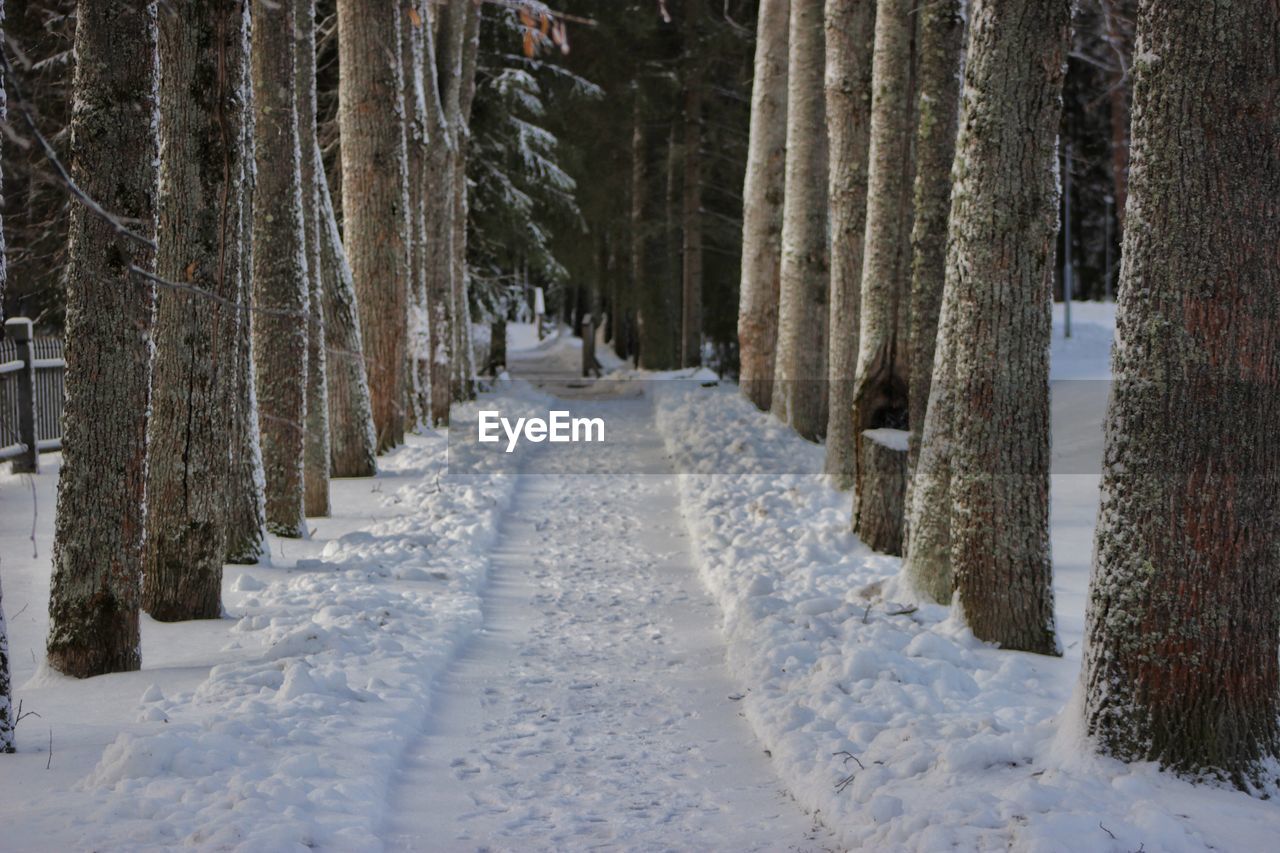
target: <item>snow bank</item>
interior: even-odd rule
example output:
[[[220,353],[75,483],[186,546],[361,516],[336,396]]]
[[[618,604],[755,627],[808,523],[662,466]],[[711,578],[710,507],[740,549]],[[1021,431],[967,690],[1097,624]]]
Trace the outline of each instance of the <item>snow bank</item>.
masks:
[[[1068,705],[1075,686],[1079,659],[1055,659],[997,649],[977,641],[940,606],[907,607],[891,600],[900,560],[871,552],[850,532],[850,497],[831,488],[821,474],[822,452],[755,408],[731,386],[704,388],[688,382],[654,382],[658,425],[678,468],[685,516],[693,534],[702,576],[722,607],[731,673],[741,682],[744,711],[794,796],[853,847],[886,850],[1179,851],[1267,849],[1278,825],[1276,806],[1230,790],[1189,784],[1146,765],[1131,766],[1094,756],[1077,732]]]
[[[213,667],[193,691],[167,692],[155,683],[141,695],[135,729],[118,735],[74,793],[84,805],[69,821],[76,847],[103,850],[155,850],[181,846],[223,850],[379,849],[388,789],[408,742],[417,737],[431,706],[431,684],[481,622],[480,598],[498,525],[514,493],[515,475],[485,472],[498,458],[489,454],[464,463],[467,475],[447,474],[445,434],[418,436],[383,461],[381,480],[404,483],[380,498],[400,512],[325,543],[319,558],[297,560],[297,571],[269,583],[244,574],[233,584],[229,607],[238,618],[228,652],[232,661]],[[519,414],[545,405],[545,398],[521,384],[506,386],[502,406]],[[455,421],[475,422],[476,406],[455,407]]]

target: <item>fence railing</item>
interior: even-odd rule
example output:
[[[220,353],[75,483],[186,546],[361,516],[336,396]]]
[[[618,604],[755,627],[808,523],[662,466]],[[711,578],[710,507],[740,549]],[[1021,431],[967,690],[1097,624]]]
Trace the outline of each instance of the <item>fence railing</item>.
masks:
[[[0,341],[0,460],[11,459],[14,472],[35,473],[39,466],[38,453],[61,449],[61,421],[64,397],[65,364],[62,340],[55,338],[34,338],[31,320],[25,318],[12,318],[5,323],[6,339]]]

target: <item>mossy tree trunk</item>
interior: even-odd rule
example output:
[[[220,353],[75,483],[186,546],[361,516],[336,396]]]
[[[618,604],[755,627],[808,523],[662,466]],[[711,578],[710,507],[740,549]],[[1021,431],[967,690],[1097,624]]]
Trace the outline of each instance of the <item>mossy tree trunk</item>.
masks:
[[[248,63],[245,2],[210,3],[180,0],[160,16],[160,189],[157,272],[164,279],[192,284],[217,298],[165,288],[157,296],[151,419],[148,425],[147,512],[143,606],[152,617],[164,621],[220,617],[222,569],[226,549],[225,494],[230,485],[232,424],[226,415],[234,401],[239,324],[250,320],[235,307],[242,294],[241,217],[247,154],[244,133],[249,105],[243,87]]]
[[[295,99],[296,81],[294,29],[297,17],[294,3],[253,0],[252,64],[254,89],[256,178],[253,211],[254,252],[253,269],[253,346],[265,489],[266,529],[280,536],[301,537],[305,532],[304,501],[304,455],[307,383],[309,283],[305,240],[299,128]]]
[[[340,60],[339,119],[341,137],[343,222],[345,242],[355,285],[368,380],[379,453],[391,449],[403,440],[407,341],[407,304],[409,283],[407,163],[404,129],[403,76],[400,52],[400,5],[398,0],[338,0],[337,9]]]
[[[771,411],[807,439],[820,440],[826,428],[826,352],[827,298],[829,270],[827,198],[828,152],[824,103],[825,46],[822,0],[792,0],[789,33],[788,104],[777,346]]]
[[[1049,495],[1049,426],[1048,361],[1054,252],[1058,213],[1056,148],[1070,17],[1069,0],[980,0],[969,7],[970,32],[963,87],[966,97],[956,150],[946,288],[957,289],[954,341],[954,436],[951,477],[951,555],[958,597],[965,619],[977,637],[1011,649],[1057,654],[1048,535]]]
[[[763,411],[771,409],[777,336],[783,195],[786,154],[788,49],[790,0],[761,0],[759,6],[747,160],[743,193],[743,240],[738,329],[740,356],[740,385],[745,395]]]
[[[77,6],[74,93],[69,145],[71,177],[89,196],[149,242],[129,239],[81,204],[72,205],[68,254],[65,334],[66,394],[62,428],[63,458],[58,490],[46,659],[54,669],[77,678],[140,668],[139,614],[145,522],[146,429],[152,363],[154,286],[132,268],[154,274],[157,182],[157,4],[107,0],[83,0]]]
[[[827,0],[825,12],[826,36],[826,116],[829,139],[829,194],[831,240],[828,348],[829,411],[827,424],[825,470],[840,488],[852,487],[856,466],[852,405],[858,344],[867,188],[875,3],[870,0]]]
[[[1280,269],[1275,251],[1280,244],[1280,113],[1275,109],[1280,13],[1274,3],[1252,0],[1206,11],[1193,5],[1140,3],[1134,67],[1132,154],[1112,390],[1107,417],[1102,489],[1087,617],[1084,676],[1086,726],[1104,752],[1125,760],[1154,761],[1180,772],[1220,774],[1244,789],[1273,779],[1280,751],[1280,679],[1276,652],[1280,636],[1280,500]]]

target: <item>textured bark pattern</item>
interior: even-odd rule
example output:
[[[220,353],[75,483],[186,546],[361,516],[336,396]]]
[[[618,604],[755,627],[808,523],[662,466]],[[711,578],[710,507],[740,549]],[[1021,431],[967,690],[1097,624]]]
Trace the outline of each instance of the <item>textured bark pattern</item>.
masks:
[[[253,12],[255,23],[252,51],[255,109],[256,180],[254,197],[253,326],[256,383],[265,488],[266,529],[283,537],[301,537],[304,533],[304,456],[308,343],[308,276],[304,230],[299,131],[294,95],[296,82],[294,28],[296,17],[294,3],[254,0]]]
[[[296,108],[298,117],[304,236],[308,286],[306,407],[304,453],[304,509],[307,516],[329,516],[330,436],[326,359],[327,355],[320,254],[320,213],[318,172],[323,172],[323,167],[317,165],[319,159],[316,129],[316,97],[315,0],[296,0],[297,36],[295,64],[297,77]]]
[[[3,605],[3,592],[0,588],[0,753],[12,753],[15,749],[13,734],[14,723],[11,696],[10,667],[7,634]],[[7,276],[7,266],[5,256],[5,245],[2,228],[0,228],[0,304],[3,304],[4,293]],[[0,122],[6,121],[6,98],[3,80],[0,80]],[[0,0],[0,39],[4,38],[4,26],[5,11],[4,0]],[[0,179],[3,173],[0,167]]]
[[[1005,647],[1048,654],[1056,653],[1051,568],[1048,547],[1049,435],[1048,366],[1051,294],[1058,202],[1056,147],[1070,15],[1069,0],[982,0],[969,6],[970,33],[964,80],[967,101],[956,148],[947,285],[958,289],[954,350],[954,446],[951,481],[951,546],[956,585],[965,618],[977,637]]]
[[[639,363],[645,368],[659,370],[673,369],[678,366],[678,321],[672,299],[674,288],[670,279],[669,228],[671,210],[668,202],[670,186],[664,179],[670,176],[670,139],[664,144],[660,142],[657,129],[645,126],[646,117],[638,102],[634,119],[631,227],[633,234],[633,273],[635,281],[639,330]],[[662,165],[655,169],[655,151],[665,154]],[[667,186],[668,193],[659,191],[658,186]]]
[[[1280,114],[1275,107],[1280,68],[1280,9],[1265,0],[1216,7],[1214,12],[1144,0],[1140,5],[1134,67],[1133,150],[1114,365],[1115,380],[1107,418],[1102,491],[1086,629],[1085,672],[1087,725],[1104,751],[1123,759],[1154,761],[1183,772],[1216,771],[1241,787],[1274,782],[1275,757],[1280,756],[1280,682],[1276,652],[1280,634],[1280,454],[1280,264]]]
[[[244,190],[241,196],[240,229],[241,290],[237,302],[242,306],[237,332],[234,368],[233,400],[230,407],[231,459],[226,496],[226,561],[235,564],[256,564],[263,554],[265,535],[264,489],[255,382],[252,336],[253,312],[246,310],[251,301],[253,265],[253,197],[256,180],[254,108],[250,61],[245,66],[243,91],[249,102],[245,113],[244,144],[246,173]],[[246,15],[244,53],[249,56],[252,21],[249,4],[244,5]]]
[[[234,399],[239,324],[249,319],[234,307],[242,294],[241,219],[245,169],[245,124],[246,16],[243,2],[209,4],[193,0],[180,0],[160,18],[160,190],[157,271],[166,280],[188,282],[227,301],[166,289],[157,294],[152,410],[148,426],[147,513],[144,565],[143,608],[154,618],[165,621],[220,617],[222,568],[225,554],[225,494],[231,482],[231,422],[226,416]]]
[[[406,146],[403,127],[403,80],[400,56],[399,3],[395,0],[338,0],[337,9],[340,54],[339,123],[342,141],[342,194],[345,242],[355,285],[379,453],[390,449],[403,439],[408,285]]]
[[[53,668],[77,678],[140,668],[139,610],[145,515],[146,422],[151,378],[153,287],[128,269],[155,270],[155,251],[122,237],[82,205],[73,205],[71,214],[66,313],[66,399],[63,417],[63,460],[57,500],[47,659]],[[156,6],[116,0],[83,0],[77,7],[75,93],[71,124],[70,163],[72,178],[93,199],[150,240],[155,232],[158,151],[155,124],[158,97]]]
[[[327,400],[329,415],[331,476],[336,477],[368,477],[376,474],[376,443],[353,280],[342,243],[325,173],[317,151],[316,174],[320,209],[320,263],[326,346]]]
[[[777,347],[771,410],[806,439],[819,440],[826,428],[826,338],[828,277],[827,190],[827,145],[823,90],[825,58],[823,0],[792,0],[790,17],[787,134]]]
[[[740,357],[740,385],[745,395],[763,411],[771,409],[777,333],[783,196],[786,152],[788,47],[790,0],[761,0],[759,6],[747,160],[743,194],[743,241],[738,330]]]
[[[469,121],[476,88],[476,71],[478,60],[481,5],[463,2],[465,14],[456,114],[452,121],[454,133],[454,162],[451,175],[454,211],[451,223],[452,231],[450,246],[452,254],[451,282],[452,286],[454,349],[452,364],[452,391],[454,401],[467,401],[475,398],[474,377],[476,372],[472,336],[467,259],[467,240],[468,196],[466,175],[469,144]]]
[[[409,311],[406,415],[408,427],[430,426],[430,329],[425,297],[427,254],[425,201],[424,197],[428,134],[426,98],[424,87],[426,12],[424,0],[401,0],[401,56],[405,85],[408,211],[407,231],[409,243]]]
[[[682,208],[682,309],[681,364],[684,368],[701,365],[703,252],[701,220],[702,192],[702,162],[701,157],[704,74],[702,45],[700,37],[704,0],[686,0],[684,11],[686,38],[684,62]]]
[[[854,441],[860,445],[864,431],[884,427],[903,428],[907,409],[907,367],[904,342],[898,333],[909,304],[909,255],[911,148],[913,17],[911,0],[879,0],[876,13],[866,219],[859,325],[858,354],[852,403]],[[855,473],[854,531],[862,533],[862,508],[875,512],[885,497],[876,493],[859,473]]]
[[[827,425],[825,470],[841,489],[852,487],[856,466],[852,405],[858,344],[866,205],[875,11],[874,0],[828,0],[825,11],[826,33],[826,115],[829,138],[829,189],[831,238],[830,301],[828,344],[829,412]]]
[[[1110,123],[1112,132],[1111,145],[1111,166],[1117,224],[1124,229],[1130,154],[1130,105],[1132,94],[1132,81],[1133,27],[1137,0],[1103,0],[1102,7],[1106,22],[1106,37],[1116,55],[1115,65],[1109,90]]]
[[[933,373],[938,324],[946,273],[946,251],[950,205],[951,175],[959,108],[959,80],[962,58],[964,25],[961,0],[937,0],[922,7],[918,58],[915,163],[910,304],[910,332],[908,347],[909,428],[908,483],[916,470]]]
[[[862,436],[859,447],[858,471],[867,484],[868,492],[877,495],[877,500],[861,508],[859,535],[863,542],[875,551],[895,555],[902,554],[905,491],[906,487],[906,452],[898,442],[886,442],[873,431]]]

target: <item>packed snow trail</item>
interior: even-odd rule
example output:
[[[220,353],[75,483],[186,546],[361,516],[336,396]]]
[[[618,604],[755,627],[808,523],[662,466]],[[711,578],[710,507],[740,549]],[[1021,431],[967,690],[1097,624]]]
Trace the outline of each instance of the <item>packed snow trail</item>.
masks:
[[[483,606],[485,627],[433,690],[435,708],[425,736],[407,758],[398,789],[392,793],[387,841],[391,850],[600,849],[651,850],[830,850],[830,837],[787,796],[739,709],[742,690],[726,674],[719,611],[699,582],[681,516],[674,477],[639,386],[609,381],[574,396],[616,396],[574,406],[575,413],[604,416],[607,444],[548,447],[535,455],[500,531]]]

